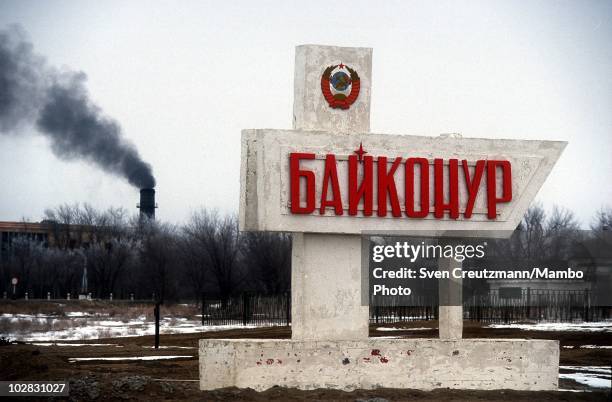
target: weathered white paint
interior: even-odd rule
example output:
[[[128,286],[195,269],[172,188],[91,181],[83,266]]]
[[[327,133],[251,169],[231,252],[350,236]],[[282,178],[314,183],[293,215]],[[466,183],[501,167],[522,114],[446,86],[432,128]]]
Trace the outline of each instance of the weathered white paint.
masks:
[[[454,340],[420,339],[389,339],[371,338],[363,341],[322,341],[266,340],[200,340],[200,388],[204,390],[233,386],[261,391],[277,385],[302,389],[331,388],[349,391],[355,389],[369,389],[382,387],[397,388],[410,388],[428,390],[438,388],[550,390],[558,389],[559,341],[531,340],[474,339]]]
[[[369,308],[361,305],[361,236],[349,235],[296,233],[293,237],[292,252],[292,340],[359,340],[368,338]]]

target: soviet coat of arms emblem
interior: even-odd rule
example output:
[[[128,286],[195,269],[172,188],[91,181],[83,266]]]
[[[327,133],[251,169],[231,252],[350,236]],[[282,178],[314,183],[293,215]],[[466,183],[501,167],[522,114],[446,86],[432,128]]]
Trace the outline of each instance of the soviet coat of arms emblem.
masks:
[[[321,89],[324,97],[331,108],[342,109],[348,109],[356,100],[360,91],[360,78],[356,71],[348,66],[342,63],[327,67],[324,72],[321,78]]]

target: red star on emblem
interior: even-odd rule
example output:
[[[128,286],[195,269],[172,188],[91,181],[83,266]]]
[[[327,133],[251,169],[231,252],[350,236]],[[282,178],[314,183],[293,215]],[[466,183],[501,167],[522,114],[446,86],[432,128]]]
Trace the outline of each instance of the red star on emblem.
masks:
[[[341,69],[343,69],[345,66],[342,62],[337,66]]]
[[[360,145],[358,149],[354,151],[358,156],[358,160],[361,162],[363,158],[363,155],[367,153],[368,152],[364,150],[361,142],[360,141]]]

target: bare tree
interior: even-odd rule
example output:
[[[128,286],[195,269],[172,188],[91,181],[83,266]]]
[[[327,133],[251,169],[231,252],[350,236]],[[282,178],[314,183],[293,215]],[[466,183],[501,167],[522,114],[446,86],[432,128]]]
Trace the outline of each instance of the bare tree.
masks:
[[[276,294],[290,290],[291,268],[291,239],[290,235],[282,233],[260,232],[250,232],[245,234],[244,239],[244,263],[247,267],[251,278],[257,283],[268,293]]]
[[[30,295],[32,296],[32,287],[35,277],[34,277],[37,264],[39,261],[40,255],[42,251],[42,246],[37,242],[24,236],[19,236],[12,240],[12,254],[9,265],[9,270],[12,276],[19,278],[19,286],[21,290],[20,294],[30,291]]]
[[[519,226],[520,236],[521,240],[520,245],[521,257],[529,259],[533,259],[542,255],[545,247],[544,243],[546,214],[543,207],[540,203],[536,203],[528,208],[524,215],[523,219]]]
[[[513,234],[510,241],[494,241],[494,251],[495,255],[513,260],[537,260],[564,259],[568,258],[571,247],[579,238],[579,224],[573,212],[563,207],[553,206],[551,213],[548,217],[543,207],[539,202],[529,207],[517,229]]]
[[[177,261],[177,232],[175,227],[167,224],[163,224],[152,220],[145,220],[141,226],[139,250],[142,273],[153,290],[155,294],[156,301],[163,303],[169,296],[172,282],[175,278],[174,274]]]
[[[54,246],[63,249],[74,248],[76,241],[75,236],[79,229],[77,229],[80,205],[77,203],[72,205],[64,204],[57,207],[45,210],[43,222],[47,224],[52,235]]]
[[[580,238],[580,226],[573,212],[565,208],[554,205],[550,216],[545,223],[545,252],[543,257],[549,259],[558,260],[569,259],[572,248]]]
[[[122,274],[126,271],[134,257],[134,243],[129,240],[122,240],[113,239],[106,241],[93,244],[83,253],[86,258],[85,263],[87,265],[89,281],[89,287],[93,294],[98,297],[108,297],[109,294],[114,292],[118,280]]]
[[[42,265],[48,272],[49,283],[47,285],[54,298],[61,297],[66,297],[67,293],[75,294],[78,293],[80,280],[82,276],[83,265],[81,256],[78,256],[71,252],[54,248],[46,248],[43,257],[44,261]]]
[[[187,287],[191,289],[193,296],[199,300],[205,289],[210,275],[207,271],[209,261],[206,251],[202,249],[195,237],[183,233],[178,240],[177,248],[181,262],[184,268],[183,273],[183,279],[186,283]]]
[[[596,232],[600,232],[605,230],[612,231],[612,207],[603,207],[598,211],[596,212],[595,216],[591,225],[591,229]]]
[[[184,228],[186,239],[189,243],[189,247],[193,247],[193,258],[197,260],[197,268],[206,270],[214,281],[221,297],[225,299],[236,291],[237,287],[245,278],[239,263],[241,239],[235,214],[222,217],[215,211],[211,212],[201,210],[192,215],[191,219]]]

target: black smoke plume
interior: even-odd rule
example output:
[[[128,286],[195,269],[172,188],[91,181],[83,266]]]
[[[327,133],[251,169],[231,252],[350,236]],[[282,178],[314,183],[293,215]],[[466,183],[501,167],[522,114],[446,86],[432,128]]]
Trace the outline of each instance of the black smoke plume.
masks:
[[[124,177],[131,184],[139,188],[155,188],[155,179],[150,165],[142,160],[136,148],[124,138],[118,122],[104,115],[99,107],[91,101],[85,86],[86,76],[83,72],[60,72],[46,65],[44,58],[34,53],[32,44],[28,42],[22,29],[14,26],[0,32],[0,134],[19,134],[25,126],[34,124],[38,131],[50,139],[53,153],[61,159],[82,159],[93,163],[108,172]]]

